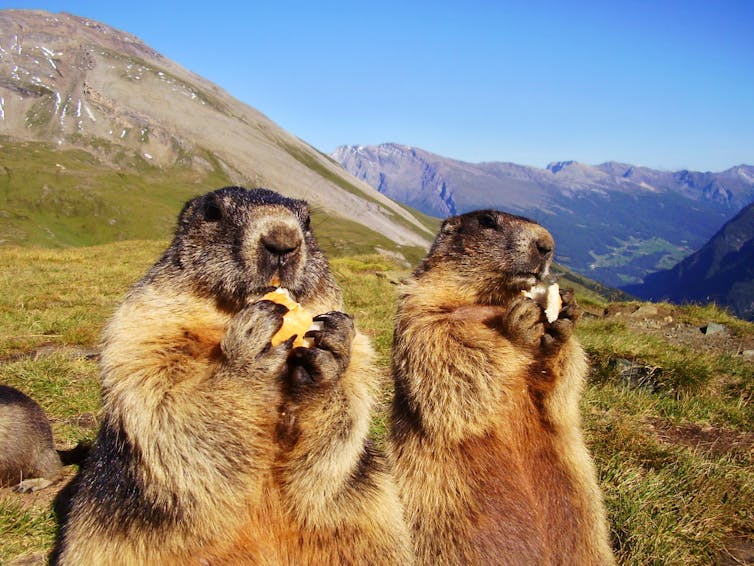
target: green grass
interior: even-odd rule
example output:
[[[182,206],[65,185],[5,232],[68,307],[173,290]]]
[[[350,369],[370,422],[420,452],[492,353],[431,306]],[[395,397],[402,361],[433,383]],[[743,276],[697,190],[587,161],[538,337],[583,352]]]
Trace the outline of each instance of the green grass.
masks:
[[[208,152],[195,151],[211,166],[211,170],[199,171],[186,165],[191,159],[176,143],[177,162],[173,167],[158,168],[139,155],[115,146],[107,140],[74,136],[74,141],[84,149],[62,150],[41,142],[14,142],[0,137],[0,245],[41,246],[55,248],[95,245],[124,240],[163,240],[171,237],[178,213],[187,199],[233,183],[215,157]],[[399,245],[386,237],[356,222],[315,209],[313,217],[319,240],[326,253],[333,257],[374,252],[378,248],[402,254],[410,262],[415,263],[426,250],[419,247]],[[329,180],[369,200],[368,196],[305,153],[291,148],[292,155]],[[394,214],[394,220],[409,227],[409,222]]]
[[[54,516],[50,508],[25,508],[14,500],[0,498],[0,564],[4,564],[9,560],[16,557],[36,552],[51,547],[54,540],[54,530],[50,528],[54,523]]]
[[[619,241],[617,246],[608,246],[610,253],[598,255],[595,251],[590,252],[596,268],[607,267],[614,267],[626,265],[633,261],[638,257],[655,255],[660,257],[655,264],[657,269],[666,269],[671,267],[689,254],[691,250],[671,243],[661,237],[654,237],[646,239],[642,239],[631,236],[624,241]]]
[[[628,324],[584,316],[577,331],[593,362],[594,371],[582,404],[587,439],[594,456],[609,513],[613,542],[621,565],[713,564],[732,540],[754,540],[754,464],[751,447],[734,450],[695,448],[693,443],[658,433],[659,426],[683,432],[685,426],[711,427],[737,439],[754,432],[754,365],[732,355],[702,352],[632,331]],[[166,242],[142,241],[63,249],[0,247],[0,380],[20,388],[37,399],[51,417],[57,442],[68,446],[94,437],[100,406],[96,363],[78,354],[97,345],[102,325],[131,284],[140,278],[164,248]],[[372,430],[379,440],[384,439],[388,403],[392,395],[388,374],[396,285],[392,282],[409,271],[381,255],[363,254],[331,259],[333,270],[344,292],[346,307],[375,345],[383,386]],[[24,553],[49,549],[57,526],[49,502],[25,499],[0,491],[0,565]],[[656,390],[637,389],[620,382],[609,361],[623,357],[662,368]],[[754,335],[754,327],[711,307],[676,308],[674,319],[697,326],[714,319],[741,336]],[[608,304],[598,291],[586,286],[577,291],[596,313]],[[32,357],[23,353],[43,352],[47,348],[53,352]]]
[[[654,369],[654,379],[660,391],[677,399],[686,399],[690,396],[712,393],[716,396],[727,396],[734,402],[751,390],[753,375],[751,362],[728,353],[718,353],[694,349],[656,337],[631,331],[625,322],[608,319],[587,319],[580,323],[579,334],[586,349],[591,356],[596,380],[612,378],[610,371],[613,361],[619,358],[638,361]],[[737,321],[731,327],[739,326],[742,332],[752,333],[753,324]],[[721,384],[718,378],[722,378],[725,386],[720,390]],[[686,319],[696,320],[696,316],[690,315]]]
[[[165,239],[172,233],[177,213],[188,198],[228,184],[230,180],[218,166],[213,171],[201,173],[189,168],[176,166],[166,170],[157,168],[135,155],[124,155],[117,168],[105,166],[95,156],[97,139],[81,139],[80,144],[90,146],[92,151],[76,150],[62,151],[40,142],[11,143],[5,140],[0,141],[0,243],[54,247],[89,245],[128,239]]]
[[[684,422],[710,422],[687,405],[670,406],[667,399],[658,399],[646,392],[635,392],[611,382],[587,389],[584,405],[590,409],[586,419],[587,434],[597,466],[609,513],[614,544],[620,564],[714,564],[731,538],[743,537],[751,539],[754,532],[754,515],[750,503],[754,498],[754,462],[750,453],[738,457],[708,454],[685,446],[659,440],[647,421],[649,417],[668,419],[671,423]],[[720,425],[733,426],[729,423],[717,421]]]
[[[97,343],[102,324],[131,283],[138,279],[154,262],[165,246],[165,242],[144,241],[140,242],[122,242],[101,246],[60,250],[0,247],[0,358],[46,344],[93,346]]]
[[[409,263],[414,264],[426,253],[426,249],[416,246],[402,246],[396,244],[386,237],[371,230],[362,224],[337,216],[325,214],[315,208],[312,212],[312,227],[317,237],[318,242],[323,250],[329,257],[334,258],[357,255],[372,254],[378,249],[400,253]]]
[[[754,501],[754,458],[750,435],[754,429],[754,415],[751,404],[754,391],[754,363],[729,354],[703,351],[632,331],[624,321],[585,318],[581,323],[578,333],[592,360],[593,375],[584,400],[587,433],[598,468],[610,515],[613,539],[621,564],[714,564],[733,539],[754,540],[754,510],[749,502]],[[754,325],[739,320],[716,308],[692,306],[674,309],[677,320],[699,327],[709,321],[723,322],[736,334],[752,336]],[[618,358],[625,358],[654,368],[655,389],[637,389],[621,381],[610,362]],[[694,447],[695,439],[682,431],[690,425],[720,430],[720,437],[748,438],[749,444],[740,449],[725,450],[721,439],[720,452]],[[680,431],[675,442],[659,437],[650,424],[657,419],[666,426]]]

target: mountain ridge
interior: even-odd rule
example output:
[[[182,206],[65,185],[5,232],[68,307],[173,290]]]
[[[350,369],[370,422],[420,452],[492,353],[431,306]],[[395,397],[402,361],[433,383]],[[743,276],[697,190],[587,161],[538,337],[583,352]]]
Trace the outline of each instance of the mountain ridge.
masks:
[[[470,163],[437,155],[420,148],[391,143],[375,146],[341,146],[330,155],[353,174],[399,202],[403,202],[425,213],[441,217],[478,208],[500,208],[535,219],[550,229],[557,239],[561,261],[575,271],[614,287],[641,282],[648,274],[671,266],[700,247],[731,217],[754,199],[754,167],[747,165],[734,166],[722,172],[664,171],[613,161],[594,166],[572,161],[553,161],[544,169],[507,162]]]
[[[104,169],[129,172],[158,168],[172,175],[176,168],[203,179],[214,171],[229,183],[269,187],[294,197],[306,199],[325,214],[358,223],[400,246],[427,248],[432,231],[409,211],[347,173],[336,163],[295,136],[282,129],[257,110],[237,100],[221,88],[158,53],[135,36],[92,20],[64,13],[54,14],[42,11],[2,10],[0,14],[0,134],[5,144],[37,142],[49,143],[59,150],[82,150],[93,156]],[[22,216],[27,203],[8,189],[0,206],[6,215]],[[41,185],[31,199],[37,202],[42,191]],[[48,182],[46,190],[54,192],[58,186]],[[193,192],[217,187],[194,188]]]
[[[670,269],[649,275],[643,284],[624,287],[626,292],[646,300],[666,300],[676,303],[694,302],[699,303],[714,302],[730,309],[741,318],[754,321],[754,203],[746,207],[727,223],[701,248]]]

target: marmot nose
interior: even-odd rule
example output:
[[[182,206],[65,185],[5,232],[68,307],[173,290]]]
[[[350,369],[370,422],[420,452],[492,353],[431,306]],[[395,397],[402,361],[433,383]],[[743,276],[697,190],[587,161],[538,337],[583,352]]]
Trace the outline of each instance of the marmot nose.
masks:
[[[262,237],[262,244],[267,251],[274,256],[278,256],[284,258],[297,250],[301,244],[301,240],[293,240],[289,238],[282,238],[272,235]]]
[[[290,255],[298,250],[301,244],[301,239],[279,234],[268,234],[270,235],[263,236],[261,240],[264,247],[273,257],[276,257],[283,261]]]

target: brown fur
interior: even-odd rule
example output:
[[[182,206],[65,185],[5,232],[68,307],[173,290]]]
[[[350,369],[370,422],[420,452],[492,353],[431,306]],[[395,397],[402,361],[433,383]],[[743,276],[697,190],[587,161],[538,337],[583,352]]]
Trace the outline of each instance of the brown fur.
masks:
[[[593,464],[583,440],[578,404],[587,369],[584,353],[572,334],[577,312],[572,292],[561,293],[564,304],[558,319],[549,325],[540,306],[520,293],[548,274],[554,245],[551,235],[537,223],[496,211],[481,211],[446,219],[427,257],[404,287],[399,303],[395,335],[393,369],[396,389],[391,436],[396,477],[413,538],[418,564],[467,565],[491,564],[500,565],[545,564],[602,565],[613,563],[605,514]]]
[[[340,293],[309,228],[307,203],[288,199],[270,191],[226,188],[188,202],[181,214],[174,241],[150,272],[131,290],[105,329],[101,356],[104,422],[87,466],[82,471],[56,554],[60,565],[109,564],[323,564],[338,553],[342,563],[365,563],[378,550],[385,562],[400,563],[409,551],[409,539],[391,479],[382,469],[377,454],[363,467],[373,374],[369,345],[342,309]],[[281,326],[285,307],[260,299],[274,278],[312,313],[325,313],[323,330],[313,333],[315,348],[291,350],[291,340],[272,348],[270,338]]]
[[[0,487],[14,486],[21,491],[28,491],[43,488],[50,484],[60,476],[62,465],[58,454],[54,447],[52,430],[49,421],[40,406],[32,399],[17,389],[4,385],[0,385]]]

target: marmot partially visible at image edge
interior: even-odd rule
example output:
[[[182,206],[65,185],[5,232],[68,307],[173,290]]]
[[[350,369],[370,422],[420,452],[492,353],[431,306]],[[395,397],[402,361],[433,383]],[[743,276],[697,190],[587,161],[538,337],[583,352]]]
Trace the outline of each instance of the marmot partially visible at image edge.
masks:
[[[54,558],[62,565],[221,564],[401,564],[411,562],[408,535],[394,485],[379,455],[366,443],[375,378],[371,348],[342,309],[341,294],[310,229],[308,204],[267,190],[230,187],[190,200],[181,212],[173,242],[146,276],[132,288],[104,330],[101,360],[104,421],[90,458],[80,475]],[[314,347],[292,349],[292,339],[273,347],[269,338],[279,330],[286,307],[266,300],[258,301],[271,285],[283,287],[309,312],[318,313],[322,329],[311,333]]]
[[[52,429],[49,421],[39,404],[18,389],[5,385],[0,385],[0,487],[15,486],[18,491],[30,491],[46,487],[60,476],[62,469],[61,459],[54,446]]]
[[[577,311],[572,292],[561,293],[563,305],[557,319],[548,324],[541,306],[521,294],[547,277],[553,256],[554,240],[542,226],[523,218],[488,209],[449,218],[443,224],[429,252],[401,292],[394,339],[393,370],[396,391],[392,417],[391,446],[396,478],[414,542],[418,565],[608,565],[614,563],[605,511],[593,463],[585,445],[580,421],[579,401],[587,370],[586,356],[572,334]]]

